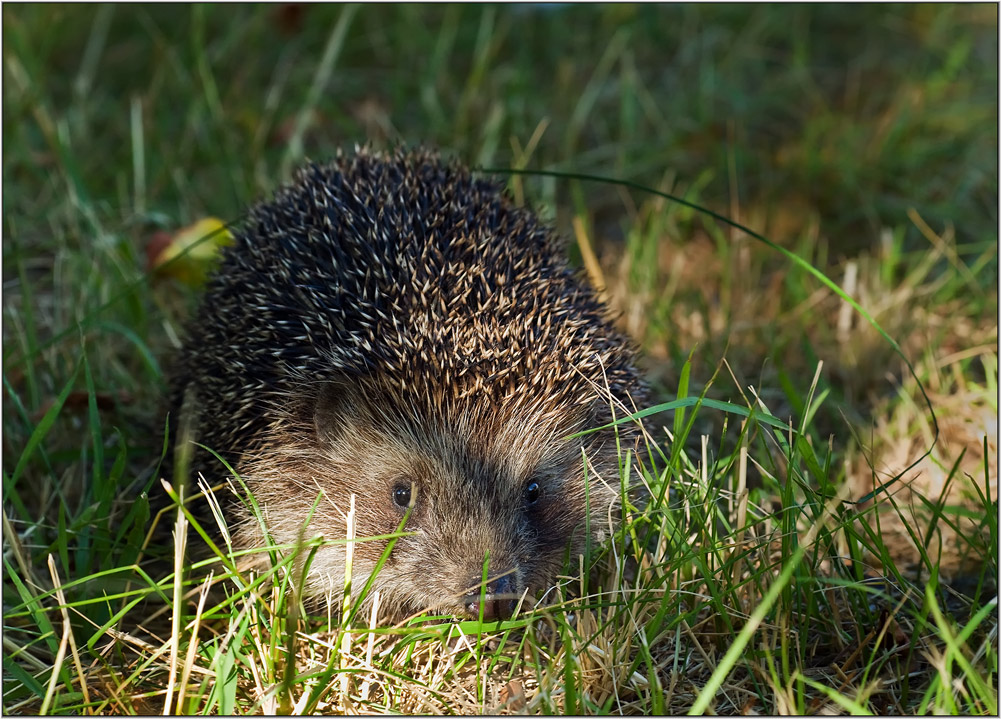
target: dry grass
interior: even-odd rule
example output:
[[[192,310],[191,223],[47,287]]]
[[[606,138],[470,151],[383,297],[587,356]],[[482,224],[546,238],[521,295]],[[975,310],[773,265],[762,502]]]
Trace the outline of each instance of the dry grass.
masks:
[[[877,511],[890,517],[885,499],[866,506],[848,504],[849,482],[830,495],[810,489],[810,464],[801,446],[783,444],[784,432],[753,422],[740,426],[733,453],[713,456],[719,437],[701,436],[701,457],[655,450],[639,466],[627,460],[624,472],[644,483],[613,542],[599,556],[579,559],[545,603],[505,623],[449,622],[418,617],[396,626],[380,626],[371,615],[345,625],[334,611],[316,616],[297,603],[291,562],[279,562],[268,582],[207,561],[188,574],[179,563],[158,584],[170,606],[187,608],[171,620],[156,611],[149,580],[135,582],[141,590],[113,603],[123,608],[131,597],[151,597],[112,628],[92,632],[93,659],[81,658],[77,648],[57,656],[55,677],[66,671],[60,705],[98,713],[317,713],[683,713],[694,707],[717,713],[822,713],[851,710],[909,714],[924,699],[935,710],[992,711],[997,702],[988,685],[997,639],[996,598],[922,589],[928,578],[895,566],[882,538],[866,530]],[[27,591],[24,609],[9,613],[7,619],[52,617],[54,638],[65,642],[73,633],[57,627],[67,603],[58,594]],[[767,480],[786,473],[795,489],[781,505],[747,485],[753,467]],[[958,671],[947,690],[954,706],[933,694],[935,678]],[[956,534],[981,561],[996,547],[977,546],[967,529]],[[7,708],[19,712],[53,708],[36,698]],[[13,657],[29,673],[34,652],[26,646]],[[56,586],[35,575],[29,584]],[[692,443],[675,434],[675,446]]]

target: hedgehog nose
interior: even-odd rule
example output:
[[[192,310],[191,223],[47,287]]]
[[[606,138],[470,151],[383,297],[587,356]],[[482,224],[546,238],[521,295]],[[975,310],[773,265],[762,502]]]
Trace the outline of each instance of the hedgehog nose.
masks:
[[[488,583],[482,593],[479,587],[465,596],[464,607],[466,614],[473,619],[479,619],[481,606],[483,621],[493,621],[512,618],[517,605],[518,595],[515,591],[514,583],[509,574],[498,578]]]

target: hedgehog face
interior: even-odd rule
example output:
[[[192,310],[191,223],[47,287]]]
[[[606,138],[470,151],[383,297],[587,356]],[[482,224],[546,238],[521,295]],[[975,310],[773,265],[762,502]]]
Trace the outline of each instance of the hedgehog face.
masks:
[[[571,427],[541,415],[511,416],[498,425],[496,412],[479,413],[469,405],[448,416],[429,417],[412,404],[365,396],[343,385],[330,385],[321,394],[314,407],[312,427],[299,427],[301,451],[290,452],[287,433],[276,446],[283,446],[280,476],[274,476],[278,458],[267,454],[247,463],[242,476],[262,507],[269,532],[278,544],[294,544],[317,496],[321,494],[304,537],[320,534],[327,540],[344,538],[352,493],[355,501],[355,535],[360,538],[394,534],[406,514],[405,535],[399,538],[373,583],[387,614],[398,616],[424,610],[491,619],[509,617],[524,595],[531,601],[537,591],[550,586],[563,564],[567,551],[581,551],[589,530],[593,537],[607,521],[608,508],[615,495],[591,472],[589,494],[584,494],[582,450],[595,449],[565,436],[583,427],[579,416]],[[343,589],[345,554],[343,544],[324,546],[314,557],[306,589],[308,594],[337,596]],[[352,563],[353,587],[362,587],[386,548],[386,540],[354,542]]]

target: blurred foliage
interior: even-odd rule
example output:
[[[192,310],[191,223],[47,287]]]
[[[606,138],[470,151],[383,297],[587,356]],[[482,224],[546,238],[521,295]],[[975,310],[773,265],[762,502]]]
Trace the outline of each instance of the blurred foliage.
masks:
[[[84,195],[114,205],[135,165],[137,123],[141,124],[150,220],[188,222],[208,213],[231,217],[287,174],[300,152],[317,159],[353,142],[426,142],[454,151],[466,160],[500,167],[516,163],[534,130],[547,123],[529,164],[659,184],[667,173],[689,183],[708,169],[715,176],[702,197],[711,206],[764,205],[778,242],[800,230],[815,211],[838,256],[876,243],[883,228],[907,224],[906,210],[915,206],[933,227],[956,224],[961,254],[966,243],[997,242],[997,7],[992,5],[485,5],[372,5],[350,10],[341,43],[333,37],[347,9],[333,5],[229,5],[20,5],[4,7],[4,48],[23,65],[24,80],[4,83],[4,183],[16,213],[39,220],[50,174],[61,164]],[[909,246],[926,247],[915,228],[908,229]]]

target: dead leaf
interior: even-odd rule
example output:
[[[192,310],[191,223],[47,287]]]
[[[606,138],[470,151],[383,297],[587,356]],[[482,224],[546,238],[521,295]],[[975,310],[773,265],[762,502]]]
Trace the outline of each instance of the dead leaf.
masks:
[[[178,231],[172,235],[161,231],[154,234],[147,245],[147,270],[152,274],[171,277],[193,286],[198,286],[204,283],[209,271],[215,264],[223,247],[232,244],[233,238],[225,224],[216,217],[206,217]]]
[[[518,680],[511,680],[500,690],[499,697],[503,708],[513,711],[521,711],[526,705],[526,698],[523,684]]]

